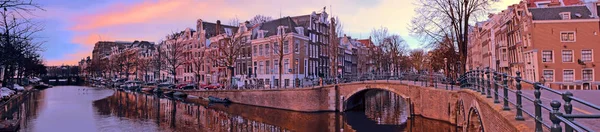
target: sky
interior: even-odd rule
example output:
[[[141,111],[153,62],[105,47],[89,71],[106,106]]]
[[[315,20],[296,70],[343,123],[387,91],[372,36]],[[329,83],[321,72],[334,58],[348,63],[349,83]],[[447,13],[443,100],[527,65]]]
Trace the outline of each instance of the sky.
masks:
[[[418,13],[414,12],[416,0],[274,0],[33,0],[41,5],[44,10],[33,11],[36,20],[43,24],[44,30],[38,33],[38,41],[44,41],[42,55],[47,65],[76,65],[81,59],[91,55],[94,44],[98,41],[125,41],[144,40],[156,42],[162,39],[169,33],[195,27],[196,20],[200,19],[210,22],[222,21],[227,24],[232,18],[237,18],[241,21],[247,20],[258,14],[266,15],[275,18],[308,14],[321,10],[326,6],[330,16],[338,16],[342,22],[345,34],[354,38],[368,38],[372,28],[387,27],[390,33],[402,36],[412,49],[423,47],[415,37],[411,36],[408,26],[412,17]],[[516,4],[520,0],[502,0],[493,7],[498,10],[505,9],[507,5]]]

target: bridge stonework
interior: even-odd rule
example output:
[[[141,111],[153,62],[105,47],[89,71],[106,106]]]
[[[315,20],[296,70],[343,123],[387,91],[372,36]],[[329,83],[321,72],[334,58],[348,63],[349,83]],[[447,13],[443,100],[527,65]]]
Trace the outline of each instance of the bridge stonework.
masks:
[[[401,96],[413,105],[413,114],[427,118],[444,121],[460,126],[467,131],[478,131],[482,129],[485,131],[533,131],[532,126],[532,121],[514,121],[514,115],[509,111],[502,111],[501,105],[494,105],[492,100],[483,96],[479,93],[467,90],[452,91],[406,84],[390,81],[368,81],[366,82],[359,82],[325,86],[312,88],[265,90],[234,90],[212,91],[184,91],[188,94],[203,97],[212,96],[222,98],[228,98],[233,102],[243,104],[272,108],[306,112],[333,111],[344,111],[350,98],[364,91],[376,89],[385,90],[395,93]]]

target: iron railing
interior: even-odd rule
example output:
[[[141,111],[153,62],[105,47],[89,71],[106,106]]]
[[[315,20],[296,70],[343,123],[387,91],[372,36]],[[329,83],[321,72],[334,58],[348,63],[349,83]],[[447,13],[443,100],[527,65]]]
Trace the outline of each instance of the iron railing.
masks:
[[[593,114],[589,115],[572,113],[573,109],[572,101],[574,101],[596,110],[600,110],[600,106],[599,106],[576,97],[570,91],[561,92],[544,85],[541,83],[521,79],[521,73],[517,71],[515,76],[510,76],[507,74],[496,71],[488,67],[484,69],[471,69],[459,78],[461,88],[466,88],[480,93],[488,98],[493,98],[494,103],[501,103],[499,99],[502,99],[503,110],[510,111],[509,103],[515,106],[516,110],[516,114],[515,119],[520,121],[524,120],[523,113],[531,117],[535,120],[535,131],[539,132],[543,131],[543,127],[549,128],[551,132],[559,132],[563,131],[561,124],[562,122],[564,125],[564,131],[568,132],[576,131],[581,132],[593,130],[578,122],[574,119],[584,119],[595,118],[600,119],[600,114]],[[557,100],[553,100],[547,105],[551,106],[544,105],[541,99],[542,90],[546,90],[551,94],[562,96],[564,113],[560,112],[561,101]],[[534,98],[523,96],[522,88],[523,83],[532,85],[534,88]],[[534,104],[534,112],[528,111],[523,109],[523,99]],[[549,112],[548,119],[551,121],[551,125],[544,121],[542,110],[545,110]],[[509,100],[509,93],[513,93],[515,98],[515,102]],[[508,81],[512,81],[512,85],[516,89],[510,89],[511,85]]]

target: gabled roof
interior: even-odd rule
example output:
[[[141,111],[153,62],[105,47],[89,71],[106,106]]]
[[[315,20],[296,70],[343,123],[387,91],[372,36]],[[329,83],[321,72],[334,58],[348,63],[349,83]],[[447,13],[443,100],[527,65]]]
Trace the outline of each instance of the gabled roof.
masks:
[[[217,25],[216,23],[204,22],[202,22],[202,26],[206,32],[205,37],[208,38],[212,37],[217,35],[216,25]],[[225,28],[229,28],[234,32],[238,30],[238,27],[236,26],[225,25],[221,23],[221,25],[219,31],[221,33],[225,33]]]
[[[373,44],[373,42],[369,39],[362,39],[358,40],[360,43],[367,47],[374,45]]]
[[[570,12],[571,16],[571,19],[594,19],[590,17],[591,13],[585,6],[560,6],[562,7],[558,7],[538,8],[529,8],[529,12],[531,12],[533,17],[533,20],[562,20],[561,16],[559,14],[562,12]],[[577,15],[578,14],[582,17],[578,17]]]
[[[268,37],[273,35],[277,35],[277,28],[280,26],[287,26],[286,31],[286,33],[291,33],[289,32],[298,33],[295,28],[295,27],[299,26],[291,19],[293,18],[289,17],[290,16],[286,17],[270,21],[266,22],[261,24],[259,29],[268,31],[265,35],[264,37]]]

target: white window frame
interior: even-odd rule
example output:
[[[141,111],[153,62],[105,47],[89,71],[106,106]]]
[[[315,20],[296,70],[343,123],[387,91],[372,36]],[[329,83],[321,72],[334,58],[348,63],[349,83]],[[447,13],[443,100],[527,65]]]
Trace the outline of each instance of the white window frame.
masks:
[[[545,80],[546,77],[545,78],[546,74],[545,76],[545,71],[552,71],[552,81],[550,81],[546,80],[546,82],[555,82],[556,81],[555,77],[556,79],[556,74],[554,69],[543,69],[542,72],[542,76]]]
[[[556,58],[553,50],[543,50],[541,51],[542,63],[554,63],[555,62],[555,58]],[[544,61],[544,52],[546,51],[550,51],[552,59],[552,61]]]
[[[581,52],[581,57],[580,57],[583,62],[594,62],[594,57],[593,53],[594,55],[593,49],[582,49]],[[588,61],[584,61],[583,58],[583,51],[585,50],[590,50],[591,52],[591,58],[590,59],[592,60]]]
[[[575,62],[574,57],[574,50],[566,49],[562,50],[561,51],[561,62],[566,63],[574,63]],[[564,60],[564,51],[571,51],[571,61],[569,62]]]
[[[581,75],[582,79],[580,80],[584,81],[584,72],[583,71],[586,70],[591,70],[592,72],[591,71],[592,75],[591,74],[592,79],[589,81],[595,81],[595,76],[594,69],[592,68],[584,68],[583,70],[582,68],[582,77]]]
[[[571,18],[571,12],[563,12],[559,13],[559,14],[562,20],[570,20]],[[564,17],[567,16],[567,18]]]
[[[573,71],[573,73],[572,78],[570,82],[574,82],[575,81],[576,71],[573,69],[563,69],[562,77],[563,77],[562,81],[564,82],[568,82],[566,81],[565,80],[565,71],[570,71],[568,70]]]
[[[559,35],[559,38],[561,42],[576,42],[576,37],[577,39],[576,35],[577,36],[575,31],[561,31]],[[562,38],[563,33],[573,33],[573,41],[564,41]]]

